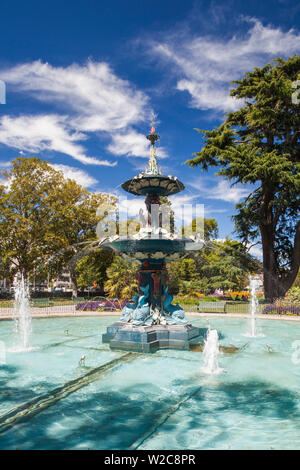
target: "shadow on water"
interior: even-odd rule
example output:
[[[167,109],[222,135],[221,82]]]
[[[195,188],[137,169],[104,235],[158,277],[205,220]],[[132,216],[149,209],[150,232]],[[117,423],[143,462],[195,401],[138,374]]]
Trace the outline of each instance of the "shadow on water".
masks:
[[[1,449],[19,448],[26,449],[71,449],[75,448],[108,449],[119,449],[138,448],[158,433],[165,435],[188,435],[191,431],[200,430],[203,437],[196,446],[200,448],[210,448],[228,437],[229,426],[221,417],[233,409],[242,416],[251,415],[259,420],[264,419],[299,420],[300,416],[298,406],[299,394],[282,387],[275,387],[267,382],[259,381],[208,384],[200,387],[191,386],[190,380],[177,380],[171,384],[169,396],[162,397],[159,388],[154,385],[142,384],[127,387],[120,391],[95,391],[95,383],[92,391],[76,393],[23,423],[16,425],[1,436]],[[213,437],[209,437],[208,421],[212,419],[215,423],[215,432]],[[178,388],[185,388],[184,393],[174,395],[171,390]],[[187,441],[184,448],[190,448]],[[185,444],[179,443],[179,447]]]
[[[0,413],[0,415],[7,409],[20,404],[28,401],[34,398],[44,391],[53,388],[55,385],[55,383],[50,381],[43,381],[39,380],[38,384],[29,386],[27,385],[22,386],[18,384],[15,386],[10,384],[10,382],[18,381],[24,372],[21,366],[9,365],[0,365],[0,404],[5,402],[5,406]]]
[[[259,436],[259,423],[267,420],[274,423],[274,420],[282,421],[291,420],[297,423],[300,417],[300,413],[298,405],[299,401],[299,393],[291,391],[282,387],[275,387],[270,383],[259,381],[248,381],[227,384],[225,383],[212,386],[205,386],[188,401],[182,405],[187,416],[189,407],[192,411],[187,419],[180,421],[180,436],[184,435],[189,436],[192,431],[202,431],[203,438],[198,441],[197,446],[191,448],[199,448],[206,449],[215,448],[223,442],[230,441],[230,436],[232,433],[233,422],[228,423],[224,420],[227,414],[234,410],[235,414],[239,414],[241,420],[250,416],[257,421],[256,436]],[[168,424],[162,431],[166,433],[176,432],[176,428],[177,422]],[[205,430],[212,421],[214,422],[214,431],[212,436],[206,435]],[[213,395],[212,402],[209,404],[206,399],[207,394]],[[272,435],[267,440],[272,441]],[[236,430],[239,434],[240,429]],[[187,441],[184,445],[188,445]]]

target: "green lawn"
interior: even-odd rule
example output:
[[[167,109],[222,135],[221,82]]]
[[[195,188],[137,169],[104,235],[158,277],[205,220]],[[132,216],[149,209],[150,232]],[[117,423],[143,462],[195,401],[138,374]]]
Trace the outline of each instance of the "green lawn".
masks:
[[[249,313],[250,306],[249,303],[243,302],[227,302],[226,304],[226,308],[225,312],[228,313]],[[187,312],[195,312],[200,311],[201,313],[201,301],[200,304],[200,310],[198,310],[198,303],[196,304],[189,304],[187,305],[181,304],[181,307]],[[214,313],[213,310],[209,311],[207,310],[203,310],[204,313]],[[214,303],[212,301],[212,307]]]
[[[70,299],[50,299],[54,306],[65,305],[74,305],[73,301]],[[14,302],[13,300],[0,300],[0,308],[13,308]],[[41,303],[39,306],[43,307],[44,305]]]
[[[245,302],[226,302],[226,313],[249,313],[250,304]],[[74,305],[73,301],[70,299],[50,299],[54,306]],[[197,305],[199,304],[181,304],[181,307],[187,312],[198,312]],[[13,308],[14,300],[0,300],[0,308]],[[35,305],[41,307],[46,306],[41,303],[40,305]],[[211,312],[206,311],[210,314]],[[200,310],[201,312],[201,307]]]

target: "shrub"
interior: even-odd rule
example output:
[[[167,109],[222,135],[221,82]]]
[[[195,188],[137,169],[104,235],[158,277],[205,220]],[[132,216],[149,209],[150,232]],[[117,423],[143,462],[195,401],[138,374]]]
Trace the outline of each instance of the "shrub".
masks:
[[[300,287],[292,287],[287,293],[285,300],[295,304],[296,305],[300,307]]]

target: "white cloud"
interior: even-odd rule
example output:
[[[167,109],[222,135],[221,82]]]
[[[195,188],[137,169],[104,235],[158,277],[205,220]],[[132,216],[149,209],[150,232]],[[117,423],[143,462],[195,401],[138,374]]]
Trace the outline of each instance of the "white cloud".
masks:
[[[126,155],[132,157],[142,157],[149,158],[149,147],[150,143],[145,137],[145,136],[133,130],[130,130],[125,133],[112,134],[112,142],[108,145],[107,150],[115,155]],[[167,157],[167,152],[163,147],[159,147],[157,150],[158,157],[163,158]]]
[[[26,91],[32,94],[41,101],[53,103],[57,105],[61,104],[65,109],[74,111],[78,114],[74,120],[74,126],[86,131],[110,131],[124,128],[131,124],[139,122],[145,118],[145,109],[148,99],[145,94],[134,89],[130,83],[117,77],[107,63],[90,61],[85,65],[72,64],[66,67],[54,67],[49,64],[37,61],[16,66],[10,69],[1,71],[1,78],[7,83],[13,86],[15,90]]]
[[[205,214],[205,218],[208,215],[214,215],[218,213],[224,213],[228,212],[229,209],[217,208],[212,207],[205,204],[204,206]]]
[[[62,164],[51,164],[51,165],[55,170],[62,171],[64,175],[65,178],[74,180],[80,185],[86,187],[90,187],[95,185],[98,181],[90,175],[85,171],[78,168],[77,168]]]
[[[236,203],[249,194],[249,190],[243,187],[239,186],[233,186],[232,188],[226,180],[221,180],[223,181],[219,181],[216,187],[212,188],[207,197],[211,199],[219,199],[227,202]]]
[[[169,196],[169,200],[170,200],[172,204],[172,208],[174,211],[180,209],[183,205],[192,204],[195,199],[197,196],[197,195],[189,193],[189,194],[179,194],[171,196]]]
[[[200,179],[189,183],[190,186],[198,190],[201,195],[205,198],[210,199],[222,200],[226,202],[234,203],[238,203],[242,198],[246,197],[249,193],[249,188],[240,185],[230,186],[229,182],[225,180],[222,180],[217,183],[217,185],[213,185],[211,184],[208,186],[203,185],[201,180]]]
[[[6,169],[10,167],[11,165],[11,161],[0,161],[0,168],[1,170],[5,168]]]
[[[255,257],[260,258],[258,259],[262,259],[263,258],[263,254],[262,250],[259,246],[255,245],[257,246],[254,246],[249,249],[249,253]]]
[[[70,129],[68,125],[68,120],[66,117],[57,115],[47,115],[27,116],[23,115],[18,117],[3,116],[0,120],[0,142],[8,146],[29,152],[41,152],[45,150],[59,152],[68,155],[85,164],[91,164],[109,166],[113,166],[116,164],[106,160],[102,160],[92,157],[86,156],[85,150],[79,141],[86,140],[86,136],[80,132]]]
[[[286,56],[299,52],[300,44],[300,34],[292,29],[286,32],[271,26],[265,26],[257,19],[246,19],[252,24],[245,37],[235,36],[228,40],[223,40],[207,36],[190,37],[186,33],[182,38],[182,34],[176,38],[176,33],[166,37],[161,43],[153,41],[151,52],[156,54],[159,58],[174,65],[173,72],[177,78],[176,88],[181,91],[186,91],[191,95],[190,106],[201,109],[211,109],[219,111],[235,110],[239,105],[239,101],[229,96],[229,82],[239,78],[246,72],[255,67],[264,65],[268,61],[279,55]]]
[[[189,224],[192,221],[194,217],[204,217],[204,206],[196,201],[198,195],[193,194],[189,193],[190,194],[181,194],[168,197],[172,204],[172,209],[174,213],[176,225],[181,227],[182,220],[185,224]]]
[[[146,209],[144,199],[140,199],[136,198],[135,199],[129,198],[123,197],[125,196],[120,196],[119,199],[119,210],[121,215],[128,214],[128,218],[133,217],[133,218],[138,217],[138,215],[141,208],[145,213]]]
[[[108,161],[86,156],[86,150],[77,142],[89,139],[89,133],[96,133],[101,137],[103,131],[107,137],[113,135],[113,141],[110,148],[116,148],[116,155],[121,155],[119,148],[117,132],[123,135],[129,127],[144,120],[148,111],[148,97],[142,92],[136,89],[131,83],[116,76],[107,63],[90,61],[85,65],[72,64],[66,67],[55,67],[47,63],[36,61],[23,64],[1,71],[1,78],[9,85],[12,91],[23,92],[58,109],[63,114],[45,114],[41,116],[21,116],[17,118],[3,117],[2,122],[4,129],[0,135],[0,142],[24,150],[34,151],[51,150],[65,153],[86,164],[112,165]],[[141,151],[147,144],[142,145],[142,135],[131,130],[131,138],[127,138],[125,154],[140,156]],[[28,137],[24,131],[27,124],[30,130]]]

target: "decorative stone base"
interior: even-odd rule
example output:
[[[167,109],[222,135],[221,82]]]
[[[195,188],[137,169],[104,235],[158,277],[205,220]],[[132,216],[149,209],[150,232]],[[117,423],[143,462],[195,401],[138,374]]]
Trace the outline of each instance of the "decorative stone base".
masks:
[[[134,326],[129,323],[117,322],[107,328],[107,332],[102,337],[102,342],[108,342],[111,349],[126,350],[142,352],[148,353],[155,352],[160,349],[175,349],[188,350],[195,344],[203,343],[207,330],[198,328],[191,325],[163,325],[141,326]]]

